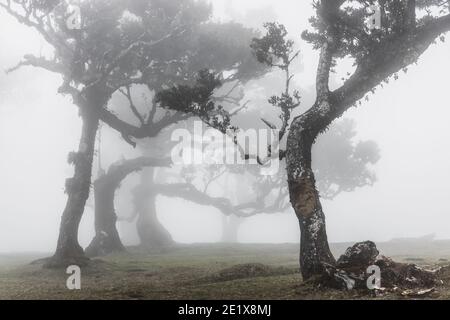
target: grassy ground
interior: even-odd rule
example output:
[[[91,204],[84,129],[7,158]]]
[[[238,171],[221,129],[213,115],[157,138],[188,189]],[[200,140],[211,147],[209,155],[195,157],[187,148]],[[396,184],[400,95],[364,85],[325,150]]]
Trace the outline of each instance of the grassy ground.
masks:
[[[0,299],[371,299],[375,298],[356,291],[346,292],[316,289],[311,284],[303,283],[298,270],[298,246],[290,244],[280,245],[242,245],[207,244],[201,245],[178,246],[165,252],[143,252],[135,248],[130,248],[128,253],[98,259],[82,270],[82,289],[78,291],[69,291],[66,287],[67,276],[64,271],[45,270],[39,265],[30,265],[30,261],[43,256],[34,254],[10,255],[0,256]],[[424,243],[405,242],[378,244],[383,254],[393,257],[395,260],[431,266],[450,264],[450,241],[437,241]],[[443,285],[426,298],[450,299],[450,271],[442,275]],[[350,244],[332,245],[335,255],[341,254]],[[392,293],[376,298],[387,299],[403,298],[399,293]]]

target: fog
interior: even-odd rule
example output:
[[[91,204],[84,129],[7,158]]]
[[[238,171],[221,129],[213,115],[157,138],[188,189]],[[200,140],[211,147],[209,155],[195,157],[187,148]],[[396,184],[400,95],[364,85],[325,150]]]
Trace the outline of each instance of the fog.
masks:
[[[450,239],[450,203],[447,199],[450,177],[450,149],[447,144],[450,137],[447,75],[450,70],[450,43],[436,43],[422,56],[419,63],[410,67],[407,74],[400,74],[399,79],[386,85],[361,106],[347,112],[344,117],[356,121],[357,140],[374,140],[379,146],[381,159],[372,167],[378,179],[374,185],[342,193],[332,200],[323,200],[330,242],[350,242],[367,240],[382,241],[400,237],[416,237],[432,233],[441,239]],[[57,240],[59,223],[66,199],[64,192],[65,179],[73,174],[73,168],[67,162],[67,154],[77,148],[80,131],[80,120],[77,109],[68,98],[55,94],[61,82],[60,77],[35,68],[23,68],[10,74],[0,71],[0,252],[53,251]],[[259,27],[267,20],[275,20],[284,24],[301,51],[301,68],[295,76],[295,84],[303,95],[314,87],[318,53],[300,38],[301,31],[308,28],[308,18],[313,15],[312,1],[272,0],[212,0],[215,19],[222,21],[235,20],[251,27]],[[175,241],[182,243],[217,242],[221,240],[223,215],[217,210],[210,207],[196,205],[181,199],[158,197],[157,208],[159,220],[171,233]],[[298,221],[291,209],[283,213],[259,215],[246,219],[239,229],[238,241],[249,243],[282,243],[299,241]],[[16,64],[24,54],[33,53],[37,55],[48,50],[44,41],[33,31],[19,24],[4,12],[0,12],[0,44],[0,68],[4,70]],[[131,158],[140,155],[139,149],[134,150],[119,135],[105,125],[102,129],[102,165],[106,167],[121,158]],[[128,191],[138,182],[139,176],[135,174],[123,183],[116,207],[119,216],[131,215]],[[80,230],[80,244],[87,246],[94,235],[94,214],[91,200],[85,211]],[[138,244],[133,223],[119,223],[119,230],[126,245]],[[348,61],[343,61],[334,76],[336,82],[352,68]],[[306,98],[301,104],[312,104],[311,98]]]

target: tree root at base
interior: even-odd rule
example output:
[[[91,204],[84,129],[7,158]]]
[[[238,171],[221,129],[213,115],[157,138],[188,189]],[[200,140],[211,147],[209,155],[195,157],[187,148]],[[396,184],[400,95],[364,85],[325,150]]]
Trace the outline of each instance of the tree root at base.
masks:
[[[431,271],[423,269],[413,264],[408,264],[395,262],[391,259],[380,255],[376,245],[372,242],[368,241],[366,242],[358,243],[347,249],[345,253],[338,259],[335,265],[323,264],[323,270],[321,274],[314,278],[314,282],[321,287],[338,289],[339,290],[351,290],[353,289],[366,291],[387,290],[413,293],[430,293],[439,283],[436,271]]]

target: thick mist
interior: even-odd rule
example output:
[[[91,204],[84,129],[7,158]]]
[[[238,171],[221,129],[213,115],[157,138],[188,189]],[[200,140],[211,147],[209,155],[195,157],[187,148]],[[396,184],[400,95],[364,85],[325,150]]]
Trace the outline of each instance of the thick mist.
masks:
[[[448,102],[448,82],[445,71],[450,69],[450,43],[437,43],[422,56],[419,64],[409,68],[407,75],[400,74],[398,79],[381,89],[359,108],[348,111],[344,118],[355,120],[356,140],[371,140],[377,142],[381,158],[372,168],[377,177],[375,184],[339,194],[334,200],[323,200],[330,242],[351,242],[367,240],[386,241],[393,238],[416,237],[432,233],[442,239],[450,239],[450,206],[446,196],[450,191],[447,183],[450,179],[450,150],[447,146],[450,130],[447,124],[450,114]],[[10,74],[0,71],[0,252],[54,251],[61,214],[65,204],[64,184],[66,178],[72,175],[72,168],[66,161],[68,153],[76,149],[80,132],[80,120],[71,100],[55,94],[62,79],[45,71],[31,68],[23,68]],[[302,107],[307,108],[315,99],[310,93],[314,85],[318,54],[300,38],[301,32],[308,27],[308,17],[313,14],[311,1],[271,0],[213,0],[215,19],[223,21],[233,20],[258,29],[264,22],[276,20],[284,24],[301,51],[301,65],[296,72],[294,83],[303,96]],[[175,241],[182,243],[217,242],[221,240],[223,216],[218,210],[177,199],[160,196],[156,204],[159,219],[172,235]],[[260,215],[246,219],[240,226],[238,237],[240,242],[279,243],[299,241],[298,220],[289,208],[284,213]],[[38,55],[49,50],[36,33],[20,25],[2,11],[0,17],[0,41],[5,49],[0,51],[0,69],[5,70],[17,63],[24,54],[31,53]],[[119,159],[139,156],[139,150],[133,150],[119,135],[104,125],[102,129],[102,166],[106,168]],[[129,191],[138,181],[138,175],[134,174],[123,183],[116,200],[116,209],[119,216],[127,217],[132,214]],[[80,230],[80,243],[86,247],[94,235],[92,198],[89,200]],[[126,245],[138,244],[134,223],[121,222],[118,228]],[[335,84],[352,69],[351,61],[345,61],[333,76]]]

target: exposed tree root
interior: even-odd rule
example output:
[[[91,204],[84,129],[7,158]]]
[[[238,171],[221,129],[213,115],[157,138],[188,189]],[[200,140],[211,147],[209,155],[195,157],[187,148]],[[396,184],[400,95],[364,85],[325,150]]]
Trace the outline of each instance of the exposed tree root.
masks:
[[[362,290],[368,290],[373,289],[368,287],[368,279],[372,274],[368,272],[368,268],[372,266],[377,266],[381,272],[380,282],[380,290],[398,290],[416,292],[413,290],[419,290],[417,292],[428,291],[438,284],[437,273],[432,271],[425,270],[413,264],[398,263],[386,257],[380,255],[376,246],[373,242],[369,242],[358,243],[351,247],[337,260],[336,265],[324,264],[323,273],[316,280],[321,286],[344,290],[349,290],[353,289]]]

